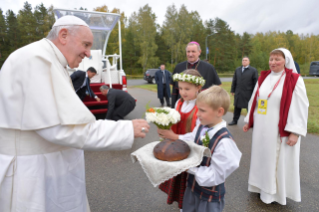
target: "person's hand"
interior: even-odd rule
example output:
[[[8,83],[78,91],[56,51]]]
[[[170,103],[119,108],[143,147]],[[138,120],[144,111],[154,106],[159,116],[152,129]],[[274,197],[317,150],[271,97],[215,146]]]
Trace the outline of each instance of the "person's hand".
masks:
[[[134,133],[134,137],[137,138],[139,137],[144,138],[147,132],[149,132],[150,127],[146,120],[142,119],[134,119],[136,120],[132,120],[133,127]]]
[[[171,130],[158,129],[157,131],[159,135],[161,138],[165,138],[173,140],[177,140],[178,139],[178,135],[176,134]]]
[[[293,146],[297,143],[299,136],[293,133],[289,133],[291,134],[288,136],[288,141],[286,142],[289,146]]]
[[[97,97],[96,100],[98,102],[102,101],[100,99],[100,98]]]
[[[233,97],[234,95],[233,91],[232,93],[231,93]]]
[[[249,130],[249,125],[247,124],[246,123],[243,127],[243,131],[246,132]]]

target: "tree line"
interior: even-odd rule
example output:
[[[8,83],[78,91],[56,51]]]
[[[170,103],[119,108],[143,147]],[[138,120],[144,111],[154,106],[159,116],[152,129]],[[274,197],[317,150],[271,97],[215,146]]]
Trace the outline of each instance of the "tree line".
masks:
[[[184,4],[178,9],[174,4],[167,7],[164,23],[161,26],[156,23],[156,15],[150,6],[147,4],[137,11],[132,13],[130,17],[125,16],[125,13],[116,8],[111,10],[105,5],[95,8],[94,11],[105,12],[109,12],[121,14],[121,22],[123,65],[124,70],[128,74],[140,74],[148,68],[157,68],[162,63],[166,64],[167,69],[172,71],[176,64],[185,60],[185,48],[188,42],[192,41],[196,41],[200,43],[202,49],[201,60],[207,59],[208,62],[214,65],[218,73],[232,73],[236,67],[240,66],[242,57],[247,56],[250,58],[251,64],[259,70],[265,70],[269,69],[268,64],[269,52],[275,48],[284,47],[290,50],[294,58],[301,66],[309,69],[309,65],[311,61],[319,60],[319,51],[315,51],[319,48],[319,36],[311,34],[296,34],[289,30],[285,32],[270,31],[265,33],[250,34],[246,32],[242,34],[235,33],[227,23],[227,22],[217,17],[217,18],[206,20],[202,20],[198,11],[189,11]],[[52,26],[55,21],[53,10],[53,6],[46,8],[42,3],[38,5],[33,9],[30,3],[25,2],[23,8],[16,14],[10,9],[4,14],[0,7],[0,67],[11,53],[15,50],[28,44],[46,37]],[[109,38],[106,54],[110,54],[119,53],[118,44],[118,27],[115,27]],[[208,47],[206,52],[206,42]]]

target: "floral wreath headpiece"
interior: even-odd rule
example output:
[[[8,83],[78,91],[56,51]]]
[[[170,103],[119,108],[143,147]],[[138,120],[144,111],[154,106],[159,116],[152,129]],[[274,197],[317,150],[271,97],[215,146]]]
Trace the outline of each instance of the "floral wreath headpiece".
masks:
[[[205,81],[203,77],[200,77],[192,75],[182,73],[180,74],[174,74],[173,76],[173,80],[176,81],[182,81],[190,83],[197,85],[199,85],[204,86],[205,82]]]

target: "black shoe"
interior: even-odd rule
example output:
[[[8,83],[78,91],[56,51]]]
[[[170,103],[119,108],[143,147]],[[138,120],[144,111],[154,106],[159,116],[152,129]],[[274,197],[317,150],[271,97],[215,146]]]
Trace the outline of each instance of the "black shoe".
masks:
[[[235,125],[237,125],[237,122],[233,121],[227,124],[230,126]]]
[[[167,107],[171,107],[171,105],[169,104],[167,104]]]

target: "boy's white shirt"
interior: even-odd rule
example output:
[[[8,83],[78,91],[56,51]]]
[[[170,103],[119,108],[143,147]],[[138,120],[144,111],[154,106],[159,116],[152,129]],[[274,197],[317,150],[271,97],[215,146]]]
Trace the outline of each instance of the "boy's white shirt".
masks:
[[[210,187],[218,185],[224,182],[227,177],[239,167],[240,160],[242,154],[237,147],[235,141],[229,138],[222,138],[219,142],[215,148],[214,152],[211,158],[211,162],[210,166],[203,166],[190,168],[187,172],[194,175],[197,182],[200,186]],[[226,121],[223,120],[222,122],[214,126],[214,128],[207,133],[211,139],[221,128],[226,127]],[[198,126],[196,126],[191,134],[194,136],[192,141],[194,141]]]

